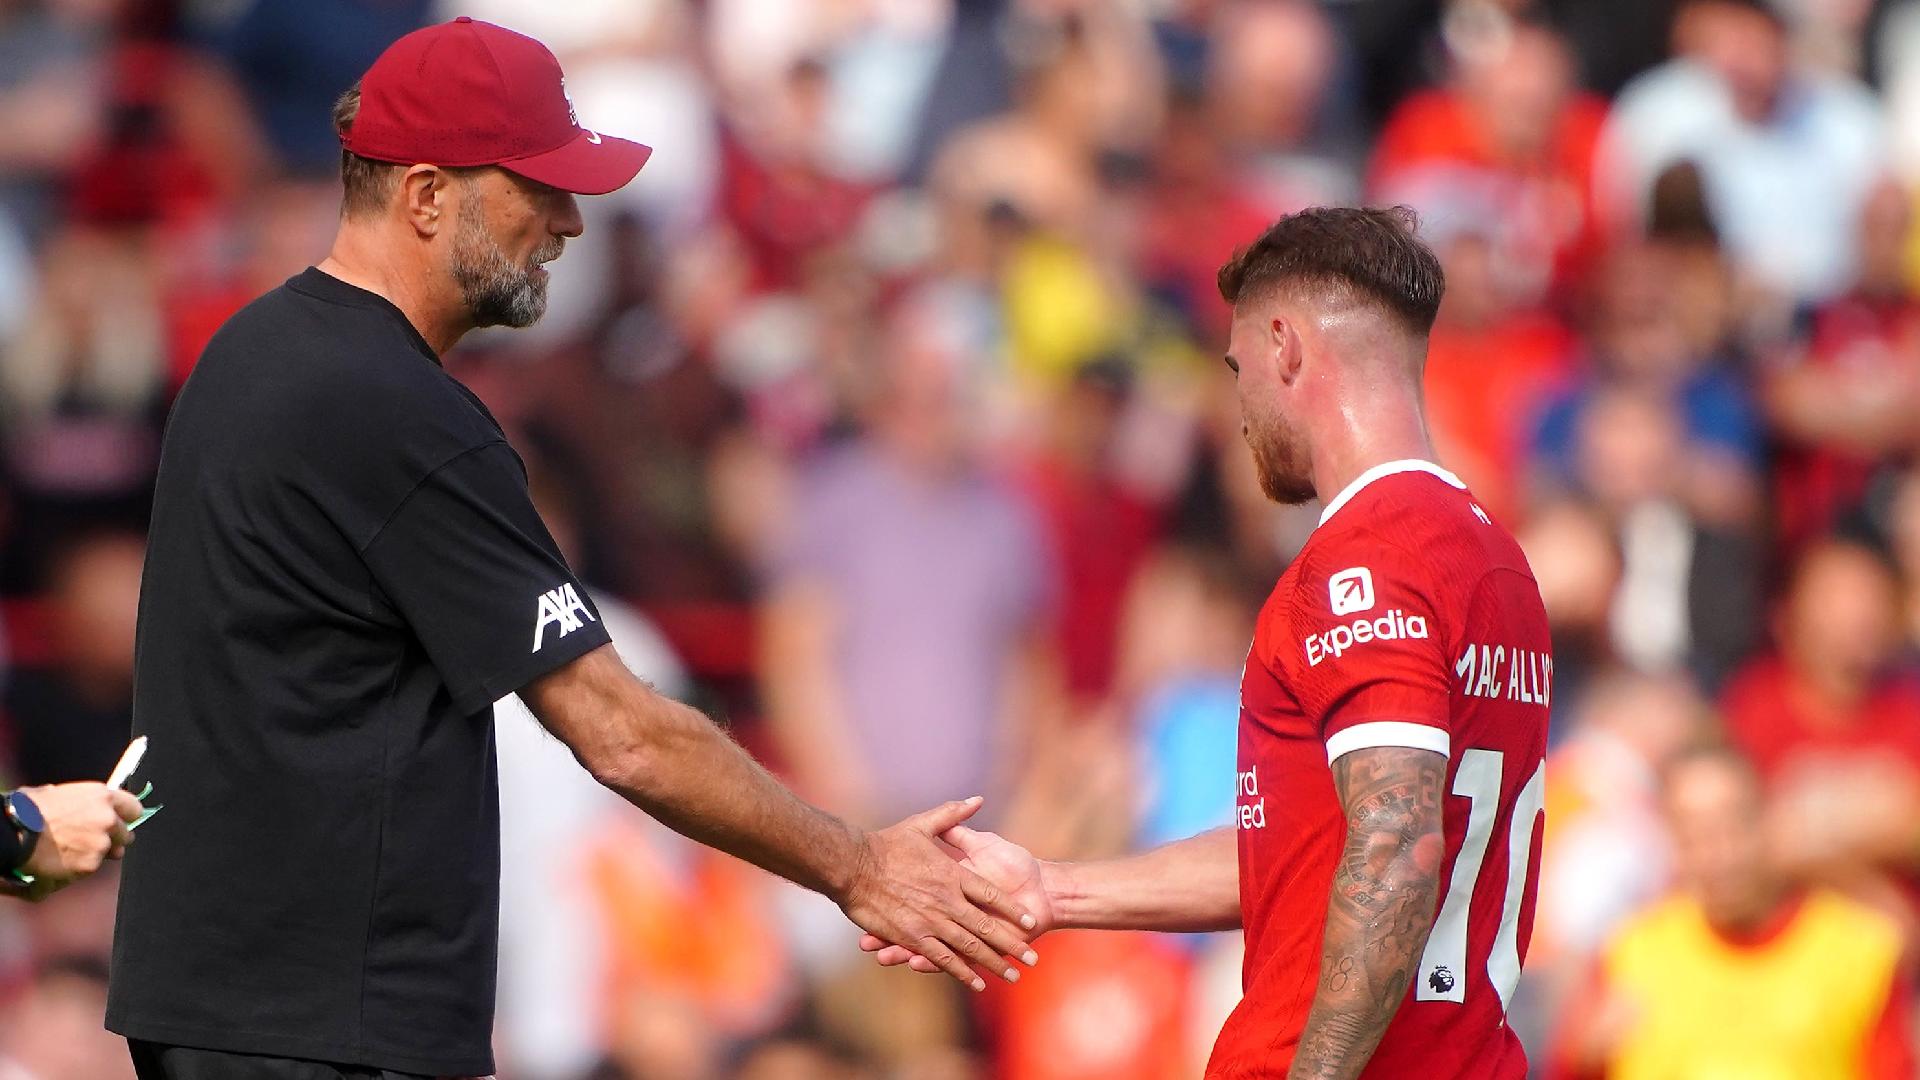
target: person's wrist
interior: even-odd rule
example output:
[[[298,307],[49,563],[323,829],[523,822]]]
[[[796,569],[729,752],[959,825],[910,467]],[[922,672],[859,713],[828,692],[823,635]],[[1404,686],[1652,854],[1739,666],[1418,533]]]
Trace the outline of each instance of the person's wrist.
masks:
[[[1084,913],[1080,910],[1086,894],[1076,863],[1040,860],[1039,864],[1041,885],[1052,921],[1051,929],[1074,928],[1079,927]]]
[[[833,860],[823,871],[823,893],[844,911],[854,902],[861,883],[871,874],[877,858],[870,833],[843,823],[838,823],[845,834],[848,856]]]

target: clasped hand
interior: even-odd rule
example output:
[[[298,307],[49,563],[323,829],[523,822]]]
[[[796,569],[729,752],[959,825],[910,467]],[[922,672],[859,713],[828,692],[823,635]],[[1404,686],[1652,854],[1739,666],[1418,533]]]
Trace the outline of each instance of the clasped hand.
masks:
[[[867,932],[861,947],[881,954],[882,964],[910,962],[916,971],[944,971],[977,992],[985,988],[984,973],[1015,982],[1020,976],[1014,960],[1032,966],[1038,958],[1027,941],[1045,929],[1045,905],[1036,912],[1026,901],[1031,893],[1001,885],[956,844],[992,836],[965,829],[961,824],[977,811],[982,801],[977,797],[942,805],[865,837],[861,859],[841,906],[848,918]]]

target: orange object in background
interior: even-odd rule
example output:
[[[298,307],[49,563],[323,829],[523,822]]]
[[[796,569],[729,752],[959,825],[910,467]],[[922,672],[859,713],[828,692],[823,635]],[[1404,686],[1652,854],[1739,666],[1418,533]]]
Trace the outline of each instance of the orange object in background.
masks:
[[[621,1044],[630,998],[675,1000],[692,1006],[709,1025],[723,1031],[747,1031],[764,1024],[783,1005],[794,984],[779,926],[768,909],[771,878],[746,864],[666,833],[660,827],[624,821],[611,824],[589,843],[584,859],[587,877],[602,914],[607,954],[609,1043]]]
[[[1000,1080],[1175,1080],[1191,1075],[1196,1066],[1189,1053],[1189,1012],[1192,963],[1172,940],[1154,934],[1082,931],[1050,934],[1039,943],[1043,960],[1012,986],[999,988],[993,996],[999,1022],[994,1052]]]

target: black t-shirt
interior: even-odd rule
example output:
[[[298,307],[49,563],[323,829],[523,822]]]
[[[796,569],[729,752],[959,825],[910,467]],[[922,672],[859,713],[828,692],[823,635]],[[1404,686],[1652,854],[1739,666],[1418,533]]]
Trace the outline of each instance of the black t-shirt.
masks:
[[[605,629],[530,503],[523,465],[482,403],[451,377],[396,307],[312,268],[238,312],[211,341],[178,399],[164,439],[139,616],[134,731],[152,737],[142,774],[166,809],[143,828],[124,865],[107,1021],[114,1032],[155,1042],[464,1076],[490,1072],[498,926],[499,809],[490,702],[608,641]]]

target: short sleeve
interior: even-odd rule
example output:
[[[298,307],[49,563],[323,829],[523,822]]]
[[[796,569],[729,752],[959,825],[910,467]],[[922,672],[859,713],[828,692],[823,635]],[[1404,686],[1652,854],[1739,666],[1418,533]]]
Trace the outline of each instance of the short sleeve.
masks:
[[[1402,746],[1450,753],[1450,684],[1442,630],[1431,589],[1423,583],[1412,559],[1377,544],[1347,549],[1366,558],[1344,559],[1337,551],[1313,559],[1302,568],[1293,605],[1295,693],[1309,717],[1316,718],[1331,762],[1350,751],[1375,746]]]
[[[532,504],[519,458],[504,442],[494,442],[460,455],[421,480],[362,553],[377,585],[407,623],[462,710],[473,712],[610,640],[588,594],[569,569]]]

